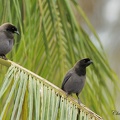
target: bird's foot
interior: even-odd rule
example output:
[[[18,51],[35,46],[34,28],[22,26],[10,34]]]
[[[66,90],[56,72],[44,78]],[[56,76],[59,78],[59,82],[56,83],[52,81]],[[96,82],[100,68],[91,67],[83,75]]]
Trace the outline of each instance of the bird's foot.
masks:
[[[72,94],[68,93],[66,93],[66,99],[69,95],[72,96]]]
[[[67,98],[69,94],[67,92],[66,94],[66,98]]]
[[[2,54],[1,56],[0,54],[0,58],[5,59],[3,60],[7,60],[6,56]]]
[[[78,99],[78,103],[80,106],[81,102],[80,99]]]
[[[76,95],[78,99],[78,104],[81,104],[80,97],[79,98],[79,93],[76,93]]]

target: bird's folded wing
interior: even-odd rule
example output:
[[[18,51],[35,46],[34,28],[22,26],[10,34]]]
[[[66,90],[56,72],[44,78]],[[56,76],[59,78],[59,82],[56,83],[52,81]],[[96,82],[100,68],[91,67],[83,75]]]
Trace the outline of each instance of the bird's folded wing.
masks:
[[[64,86],[65,84],[72,75],[72,73],[68,73],[68,75],[67,73],[63,81],[61,89],[64,90]]]

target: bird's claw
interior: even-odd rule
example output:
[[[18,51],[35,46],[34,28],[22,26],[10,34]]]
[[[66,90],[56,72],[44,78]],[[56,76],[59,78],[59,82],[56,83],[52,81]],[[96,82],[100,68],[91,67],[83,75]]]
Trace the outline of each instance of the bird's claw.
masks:
[[[0,55],[0,59],[1,58],[5,60],[7,60],[6,56],[4,55]]]
[[[80,99],[78,99],[78,103],[80,106],[81,102]]]
[[[66,98],[67,98],[69,94],[67,92],[66,94]]]

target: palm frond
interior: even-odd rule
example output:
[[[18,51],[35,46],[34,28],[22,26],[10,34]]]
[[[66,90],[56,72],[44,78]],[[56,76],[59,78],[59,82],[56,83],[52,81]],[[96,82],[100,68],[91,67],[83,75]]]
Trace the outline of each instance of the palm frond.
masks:
[[[28,0],[24,1],[16,0],[11,1],[5,0],[0,2],[0,23],[7,22],[11,22],[17,26],[20,31],[21,35],[16,39],[16,43],[13,50],[7,57],[19,64],[41,76],[46,79],[47,79],[55,85],[60,86],[63,78],[65,74],[78,60],[82,58],[89,57],[93,60],[94,64],[87,69],[87,81],[84,89],[81,94],[81,99],[84,103],[87,106],[94,111],[99,114],[105,119],[115,119],[111,111],[111,110],[116,109],[115,103],[116,99],[116,91],[119,91],[118,83],[119,83],[118,79],[116,75],[112,69],[111,69],[104,51],[100,41],[95,31],[87,17],[79,5],[73,0],[70,1],[66,0],[59,1],[59,0]],[[91,31],[96,39],[97,45],[98,43],[99,49],[96,45],[89,37],[80,24],[77,20],[74,12],[73,7],[77,11],[78,15],[82,17],[85,21],[85,23]],[[2,74],[0,75],[0,86],[1,86],[3,79],[2,75],[7,70],[3,70]],[[109,84],[110,82],[112,86],[116,86],[111,89]],[[25,101],[24,108],[28,105]],[[24,116],[27,116],[28,112],[25,112]],[[25,93],[26,97],[29,93]]]
[[[94,119],[99,120],[103,119],[101,117],[90,110],[83,105],[84,104],[78,105],[78,104],[75,100],[70,97],[66,98],[66,96],[64,92],[60,89],[54,85],[43,78],[28,70],[15,63],[10,61],[7,61],[1,60],[4,61],[7,66],[9,65],[10,66],[6,74],[0,90],[0,102],[1,100],[0,109],[1,107],[0,114],[0,118],[3,120],[10,120],[8,119],[14,120],[14,119],[18,120],[23,119],[23,120],[27,119],[32,120],[40,120],[38,119],[45,120],[69,120],[67,119],[73,120],[78,119],[76,120],[81,120],[81,116],[83,120],[89,119],[88,120]]]

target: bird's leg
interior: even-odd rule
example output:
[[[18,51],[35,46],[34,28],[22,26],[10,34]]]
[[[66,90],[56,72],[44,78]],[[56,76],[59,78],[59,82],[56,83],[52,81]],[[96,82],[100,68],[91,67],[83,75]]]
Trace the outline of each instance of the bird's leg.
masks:
[[[82,103],[81,102],[79,96],[79,94],[77,92],[76,95],[78,99],[78,104]]]
[[[0,57],[1,58],[5,60],[7,60],[6,56],[3,54],[1,54]]]
[[[67,98],[69,94],[67,92],[66,94]]]
[[[66,93],[66,99],[70,94],[72,97],[72,94],[67,92]]]

